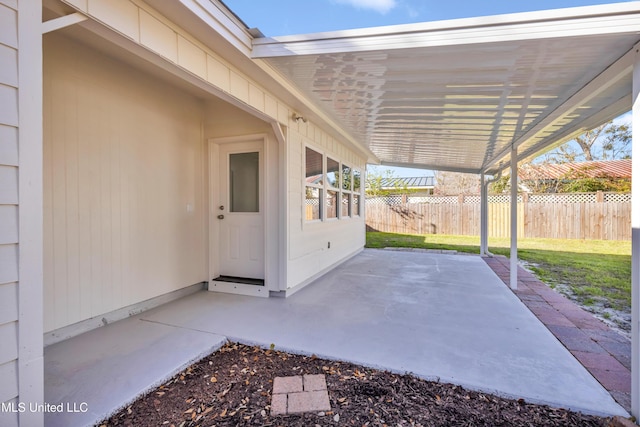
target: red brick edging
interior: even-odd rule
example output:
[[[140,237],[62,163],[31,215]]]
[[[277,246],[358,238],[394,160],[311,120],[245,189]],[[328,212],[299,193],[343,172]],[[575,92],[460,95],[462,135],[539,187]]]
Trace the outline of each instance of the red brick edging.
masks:
[[[631,372],[631,345],[629,341],[588,312],[549,287],[523,268],[518,267],[518,289],[513,292],[531,311],[603,386],[621,406],[630,412]],[[508,287],[510,275],[510,260],[504,256],[482,257],[488,265]]]

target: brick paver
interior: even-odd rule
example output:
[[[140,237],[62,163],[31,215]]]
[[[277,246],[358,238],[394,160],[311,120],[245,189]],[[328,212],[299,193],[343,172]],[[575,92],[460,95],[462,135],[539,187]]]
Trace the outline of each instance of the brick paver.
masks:
[[[271,415],[282,415],[287,414],[287,406],[288,394],[272,394],[271,411]]]
[[[303,392],[303,378],[300,376],[291,376],[289,377],[275,377],[273,384],[273,394],[284,394],[292,392]]]
[[[331,408],[327,388],[325,375],[312,375],[281,377],[275,377],[272,396],[271,415],[278,415],[318,411],[330,411]]]
[[[321,374],[317,375],[303,375],[303,383],[304,391],[312,391],[327,390],[326,380],[324,375]]]
[[[628,411],[630,411],[630,398],[631,376],[630,368],[631,346],[630,341],[621,336],[606,325],[565,297],[551,289],[524,269],[518,268],[518,289],[513,291],[530,310],[609,392],[616,401]],[[509,285],[510,277],[509,272],[510,260],[503,256],[495,256],[491,258],[484,257],[485,261],[505,284]]]
[[[288,403],[287,410],[289,414],[316,411],[327,411],[331,410],[328,394],[326,390],[320,391],[312,391],[297,393],[292,393],[288,394]]]

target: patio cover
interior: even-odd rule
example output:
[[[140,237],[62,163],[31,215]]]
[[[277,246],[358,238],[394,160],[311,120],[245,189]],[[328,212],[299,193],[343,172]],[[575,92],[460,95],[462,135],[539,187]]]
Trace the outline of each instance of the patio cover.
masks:
[[[527,158],[554,144],[559,144],[584,131],[606,122],[631,109],[632,95],[633,48],[640,39],[640,1],[615,4],[476,18],[271,38],[260,37],[253,40],[252,58],[266,61],[345,129],[352,138],[368,148],[381,164],[478,173],[491,173],[509,166],[512,146],[518,149],[518,159]]]
[[[260,37],[253,39],[251,56],[279,73],[346,131],[348,138],[357,142],[374,155],[369,161],[389,165],[485,174],[491,174],[510,167],[512,176],[517,176],[517,162],[534,156],[633,109],[633,123],[640,127],[640,53],[640,1],[615,4],[476,18],[272,38]],[[640,355],[640,198],[634,196],[632,211],[632,325],[632,414],[640,414],[640,377],[638,370]],[[511,287],[517,283],[517,185],[511,189]],[[481,253],[487,253],[487,187],[482,184],[481,224]],[[640,164],[634,161],[634,183],[633,188],[640,188]],[[640,138],[634,138],[634,152]]]

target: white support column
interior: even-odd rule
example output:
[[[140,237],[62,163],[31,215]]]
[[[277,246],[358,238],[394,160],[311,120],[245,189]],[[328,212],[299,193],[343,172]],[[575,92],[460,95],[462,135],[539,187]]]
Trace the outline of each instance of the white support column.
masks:
[[[633,86],[632,93],[633,97],[632,126],[633,131],[632,144],[632,213],[631,217],[632,237],[632,281],[631,285],[632,291],[632,357],[631,372],[632,376],[631,403],[632,415],[640,419],[640,96],[640,56],[639,51],[640,45],[636,45],[633,73]]]
[[[510,285],[511,289],[517,289],[517,269],[518,265],[517,258],[518,254],[517,247],[517,213],[518,181],[517,148],[513,144],[511,151],[511,184],[510,217],[511,227],[510,234],[511,238],[510,259]]]
[[[488,191],[487,184],[484,171],[482,171],[481,176],[481,190],[480,223],[480,252],[481,256],[488,256]]]
[[[44,414],[40,411],[28,411],[28,404],[42,404],[44,399],[43,340],[43,137],[43,80],[41,20],[42,16],[42,0],[19,0],[18,5],[18,38],[19,42],[18,65],[18,78],[20,87],[18,92],[19,122],[18,138],[19,144],[19,230],[18,343],[18,380],[19,400],[27,405],[27,410],[19,414],[19,425],[24,426],[42,426],[44,422]]]

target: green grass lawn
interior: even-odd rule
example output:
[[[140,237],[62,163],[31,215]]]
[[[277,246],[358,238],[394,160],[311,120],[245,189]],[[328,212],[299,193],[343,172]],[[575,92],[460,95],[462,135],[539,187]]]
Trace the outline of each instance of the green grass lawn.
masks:
[[[631,305],[631,242],[625,241],[580,240],[564,239],[534,239],[520,238],[518,242],[518,258],[529,263],[530,267],[541,280],[553,287],[559,284],[567,285],[581,304],[588,305],[592,304],[597,300],[604,301],[606,306],[629,313]],[[460,252],[479,253],[479,236],[423,235],[412,235],[376,232],[367,232],[367,241],[366,246],[370,248],[401,247],[456,250]],[[509,238],[489,238],[490,252],[496,254],[509,256]]]

